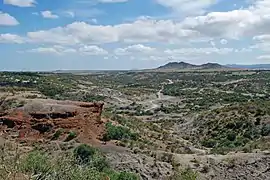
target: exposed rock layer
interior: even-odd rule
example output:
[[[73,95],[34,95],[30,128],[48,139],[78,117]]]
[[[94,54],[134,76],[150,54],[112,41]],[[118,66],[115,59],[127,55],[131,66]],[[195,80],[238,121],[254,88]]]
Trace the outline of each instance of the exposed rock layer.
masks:
[[[22,107],[10,110],[0,116],[0,128],[4,134],[9,135],[12,133],[17,133],[18,138],[29,139],[52,138],[55,133],[59,130],[61,130],[60,139],[68,138],[67,137],[70,132],[74,132],[80,141],[85,142],[97,141],[100,135],[102,135],[104,131],[104,124],[101,120],[101,116],[103,105],[102,103],[87,103],[67,101],[45,100],[38,99],[40,100],[33,100],[29,101]]]

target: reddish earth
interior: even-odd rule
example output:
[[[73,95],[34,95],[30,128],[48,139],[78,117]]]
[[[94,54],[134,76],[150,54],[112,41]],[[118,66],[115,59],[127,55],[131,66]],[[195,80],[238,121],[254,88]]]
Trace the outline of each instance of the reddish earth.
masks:
[[[0,115],[0,134],[7,137],[10,136],[19,140],[27,140],[32,141],[44,139],[68,140],[67,139],[71,131],[76,134],[78,141],[85,143],[98,143],[105,130],[105,123],[101,119],[101,115],[103,107],[103,103],[87,103],[68,101],[61,101],[51,100],[38,99],[29,101],[22,107],[13,109],[1,114]],[[61,132],[59,136],[56,136],[57,132]]]

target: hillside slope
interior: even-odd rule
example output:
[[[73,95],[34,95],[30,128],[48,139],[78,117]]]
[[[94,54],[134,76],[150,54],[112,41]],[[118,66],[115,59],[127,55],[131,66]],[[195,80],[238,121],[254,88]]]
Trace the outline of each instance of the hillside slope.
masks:
[[[157,68],[158,70],[175,69],[193,69],[197,70],[204,69],[223,69],[230,68],[225,66],[224,66],[217,63],[209,63],[198,65],[196,65],[184,62],[170,62],[166,64]]]

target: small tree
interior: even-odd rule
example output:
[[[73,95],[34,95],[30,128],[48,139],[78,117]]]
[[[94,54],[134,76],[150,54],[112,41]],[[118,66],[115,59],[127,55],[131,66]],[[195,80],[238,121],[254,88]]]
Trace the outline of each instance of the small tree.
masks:
[[[92,158],[96,152],[97,150],[94,148],[86,144],[81,144],[83,145],[79,145],[76,149],[75,147],[74,154],[75,158],[80,162],[84,164],[89,163]]]
[[[262,128],[261,133],[262,136],[266,136],[270,135],[270,124],[266,124],[268,125],[264,125]]]
[[[77,137],[77,134],[75,132],[71,131],[72,132],[69,132],[68,136],[65,141],[69,141]]]

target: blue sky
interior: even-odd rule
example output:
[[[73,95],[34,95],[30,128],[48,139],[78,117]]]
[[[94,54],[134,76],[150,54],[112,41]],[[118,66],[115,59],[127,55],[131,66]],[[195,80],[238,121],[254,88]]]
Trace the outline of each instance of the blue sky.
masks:
[[[215,62],[223,64],[245,64],[270,63],[270,0],[264,0],[168,0],[0,0],[0,44],[1,62],[0,70],[47,70],[70,69],[135,69],[156,67],[171,61],[185,61],[190,63],[199,64],[210,62]]]

